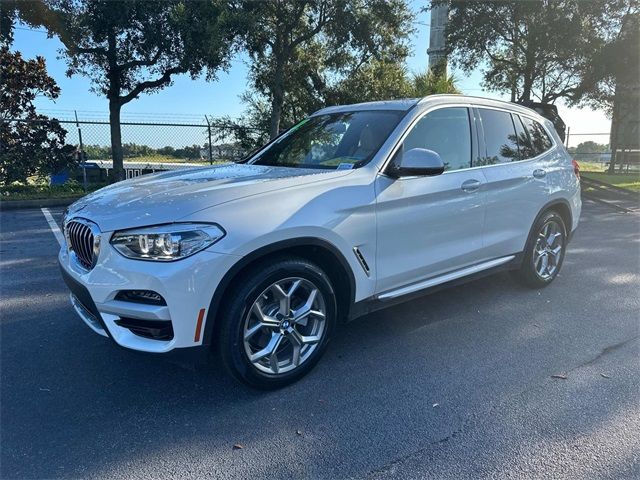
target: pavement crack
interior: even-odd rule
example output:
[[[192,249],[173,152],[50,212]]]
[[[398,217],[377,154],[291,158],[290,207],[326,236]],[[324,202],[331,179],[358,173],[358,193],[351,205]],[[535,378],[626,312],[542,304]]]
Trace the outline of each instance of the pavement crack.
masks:
[[[612,345],[603,348],[597,355],[590,359],[574,367],[567,372],[571,372],[587,366],[589,366],[597,362],[602,358],[607,355],[612,353],[622,348],[628,344],[640,338],[640,334],[635,336],[627,339]]]
[[[417,456],[422,455],[434,447],[442,445],[454,439],[469,430],[480,427],[492,418],[495,411],[505,407],[511,403],[517,398],[539,389],[545,387],[546,382],[538,382],[536,383],[531,383],[528,387],[508,396],[500,401],[492,403],[486,411],[473,413],[466,418],[462,420],[460,426],[444,437],[438,439],[430,442],[421,448],[396,458],[378,468],[369,471],[364,478],[370,478],[388,475],[393,475],[394,467]],[[618,350],[640,338],[640,334],[620,342],[604,347],[599,353],[592,358],[581,363],[570,369],[567,373],[577,370],[595,363],[605,356],[610,354]]]
[[[501,405],[499,402],[491,405],[486,414],[472,414],[462,421],[461,425],[446,436],[430,442],[423,447],[419,449],[398,457],[374,470],[370,470],[364,478],[372,478],[381,475],[393,473],[394,467],[412,458],[425,453],[435,446],[442,445],[455,438],[466,431],[471,426],[480,426],[490,417],[493,411]]]

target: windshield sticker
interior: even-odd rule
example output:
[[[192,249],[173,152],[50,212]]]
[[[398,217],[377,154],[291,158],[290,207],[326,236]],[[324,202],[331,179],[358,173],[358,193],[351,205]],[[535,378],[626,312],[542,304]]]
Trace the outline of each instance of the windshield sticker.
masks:
[[[337,170],[349,170],[353,168],[353,164],[351,163],[340,163],[337,168]]]

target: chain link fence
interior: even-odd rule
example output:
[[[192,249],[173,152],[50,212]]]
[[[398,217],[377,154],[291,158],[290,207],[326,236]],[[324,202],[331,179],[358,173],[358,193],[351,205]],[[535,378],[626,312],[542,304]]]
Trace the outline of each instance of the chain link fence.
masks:
[[[240,160],[250,152],[247,148],[243,148],[238,138],[238,129],[242,128],[244,134],[251,133],[251,128],[235,126],[232,121],[223,122],[212,119],[178,114],[173,117],[165,115],[148,115],[142,118],[136,118],[136,114],[130,114],[121,120],[121,134],[125,173],[127,178],[158,171],[203,167],[207,165]],[[82,183],[103,183],[108,181],[112,169],[111,140],[111,126],[109,121],[99,114],[87,113],[84,118],[76,112],[62,111],[62,114],[50,115],[50,118],[55,118],[67,132],[65,139],[66,144],[75,146],[80,168],[75,172],[63,172],[52,175],[52,184],[63,183],[70,178],[77,180]],[[4,122],[21,122],[26,121],[19,119],[3,119]]]
[[[221,163],[240,160],[250,152],[240,146],[233,126],[220,124],[206,117],[195,123],[192,117],[185,121],[169,121],[165,119],[147,121],[128,118],[121,122],[121,132],[125,174],[129,178],[152,172],[185,168],[195,168],[216,163]],[[110,142],[111,126],[107,120],[68,118],[58,120],[67,131],[66,143],[76,145],[83,171],[83,182],[88,175],[93,182],[98,175],[98,181],[106,180],[112,167]]]
[[[566,141],[569,151],[574,159],[579,162],[582,171],[603,172],[608,171],[614,154],[609,143],[610,139],[610,132],[590,133],[578,132],[574,133],[569,130]],[[638,149],[638,142],[636,141],[631,144],[618,145],[615,150],[614,173],[632,173],[637,174],[640,169],[640,149]],[[598,151],[588,151],[594,149]]]
[[[258,130],[239,126],[230,121],[223,121],[186,114],[134,114],[124,114],[121,123],[121,132],[125,173],[127,178],[158,171],[203,167],[212,164],[240,160],[250,153],[249,148],[243,147],[239,138],[254,134],[259,135]],[[110,141],[111,133],[110,123],[103,114],[94,112],[52,111],[44,113],[58,120],[67,132],[66,143],[75,146],[80,166],[78,171],[52,175],[52,183],[63,183],[71,177],[84,184],[108,182],[112,166]],[[585,170],[602,171],[606,170],[611,160],[611,153],[608,148],[609,132],[575,132],[568,129],[566,143],[575,159],[580,162]],[[588,140],[607,147],[603,152],[575,151],[575,146]],[[24,121],[8,119],[3,121]],[[239,136],[238,128],[243,130]]]
[[[125,173],[128,178],[151,172],[184,168],[195,168],[210,164],[240,160],[247,152],[236,145],[234,132],[227,128],[223,129],[214,124],[155,122],[156,123],[124,121],[121,125],[121,131]],[[101,178],[108,176],[112,167],[110,141],[110,123],[105,121],[70,121],[60,120],[67,133],[67,142],[76,145],[84,170],[98,170]],[[96,172],[91,172],[89,176],[94,177]]]
[[[599,132],[593,133],[588,132],[584,133],[578,132],[572,132],[570,127],[567,131],[566,141],[565,144],[574,159],[579,162],[583,171],[606,171],[611,160],[612,154],[609,147],[609,133]],[[584,151],[585,149],[578,148],[579,144],[590,141],[603,146],[602,151]]]

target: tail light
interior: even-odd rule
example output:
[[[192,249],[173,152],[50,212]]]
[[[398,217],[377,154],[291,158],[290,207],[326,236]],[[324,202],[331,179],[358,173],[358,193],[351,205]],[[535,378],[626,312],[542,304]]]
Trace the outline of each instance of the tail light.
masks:
[[[574,173],[578,179],[579,181],[580,179],[580,166],[578,162],[574,159],[573,158],[572,162]]]

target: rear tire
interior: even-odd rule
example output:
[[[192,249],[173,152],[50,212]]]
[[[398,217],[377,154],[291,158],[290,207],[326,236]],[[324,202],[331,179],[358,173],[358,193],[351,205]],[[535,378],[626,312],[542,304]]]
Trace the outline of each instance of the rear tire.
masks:
[[[561,216],[556,211],[548,211],[539,217],[533,227],[525,248],[522,265],[515,273],[516,277],[525,285],[532,288],[543,288],[550,284],[557,276],[563,263],[567,241],[566,226]]]
[[[231,375],[242,382],[259,389],[277,389],[293,383],[309,372],[316,364],[324,352],[335,326],[337,315],[337,307],[333,286],[328,276],[319,266],[303,258],[280,258],[259,263],[244,274],[233,284],[230,296],[221,311],[217,339],[217,346],[224,364]]]

